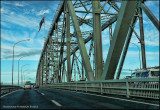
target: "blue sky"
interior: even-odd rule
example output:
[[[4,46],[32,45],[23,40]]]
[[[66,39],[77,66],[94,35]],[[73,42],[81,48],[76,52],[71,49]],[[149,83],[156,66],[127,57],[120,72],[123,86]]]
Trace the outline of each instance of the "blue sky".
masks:
[[[20,43],[16,45],[15,50],[14,73],[14,81],[16,85],[18,76],[18,60],[21,56],[28,55],[20,60],[20,69],[22,65],[29,64],[23,68],[26,80],[30,80],[33,82],[35,82],[37,68],[40,55],[43,47],[44,42],[43,33],[44,35],[43,25],[40,32],[37,32],[39,28],[39,23],[43,16],[44,12],[46,13],[45,16],[46,23],[45,26],[46,30],[45,31],[45,36],[47,36],[51,23],[54,17],[55,12],[58,6],[59,1],[6,1],[2,1],[1,4],[1,81],[9,84],[11,83],[12,57],[12,50],[14,43],[15,43],[21,40],[30,39],[30,41]],[[143,14],[144,20],[144,28],[146,48],[147,67],[155,66],[159,66],[159,33],[157,30],[145,14]],[[138,49],[134,44],[130,44],[129,48],[123,68],[123,72],[120,78],[122,78],[126,75],[130,74],[130,69],[135,69],[139,68],[139,53]],[[104,62],[108,54],[107,53],[109,48],[108,29],[107,29],[102,32],[103,54]],[[158,1],[147,1],[146,4],[148,7],[156,17],[159,21],[159,5]],[[138,40],[133,33],[131,42],[136,44],[140,47]],[[139,34],[139,24],[137,23],[135,27],[136,32]],[[84,30],[87,30],[87,27],[84,26]],[[89,42],[86,46],[87,47],[89,46]],[[113,26],[114,27],[115,23]]]

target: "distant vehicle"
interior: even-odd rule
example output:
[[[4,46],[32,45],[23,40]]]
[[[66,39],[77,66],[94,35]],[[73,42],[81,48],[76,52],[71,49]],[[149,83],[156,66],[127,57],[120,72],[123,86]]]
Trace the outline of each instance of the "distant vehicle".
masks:
[[[35,90],[36,89],[40,87],[37,85],[34,86]]]
[[[31,81],[26,81],[25,85],[24,86],[24,90],[27,89],[31,89]]]
[[[125,79],[130,79],[132,77],[130,76],[125,76],[124,80]]]
[[[153,69],[143,70],[137,70],[137,71],[132,73],[131,76],[131,78],[155,78],[160,76],[160,70],[159,69],[151,68]]]

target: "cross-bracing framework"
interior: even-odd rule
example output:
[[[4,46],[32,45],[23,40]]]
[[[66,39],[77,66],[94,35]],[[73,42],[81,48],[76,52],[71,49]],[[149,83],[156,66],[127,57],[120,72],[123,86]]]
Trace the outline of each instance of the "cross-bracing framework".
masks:
[[[38,65],[36,79],[36,83],[40,86],[44,84],[49,84],[65,82],[80,81],[90,81],[101,80],[114,79],[115,75],[116,74],[116,79],[119,79],[123,65],[127,52],[130,42],[132,34],[135,34],[141,45],[142,63],[142,68],[146,70],[146,59],[145,48],[144,35],[143,18],[142,9],[144,12],[154,25],[159,32],[159,22],[146,5],[145,5],[143,0],[131,1],[127,0],[123,1],[102,0],[104,1],[96,0],[91,1],[89,0],[78,0],[72,1],[68,1],[61,1],[58,7],[50,28],[49,32],[42,51]],[[107,29],[109,29],[109,35],[105,35],[110,38],[110,45],[107,56],[106,60],[105,62],[103,58],[102,45],[102,32]],[[140,37],[134,29],[135,23],[139,23],[140,31]],[[112,25],[115,24],[115,26]],[[117,69],[117,75],[116,73]]]

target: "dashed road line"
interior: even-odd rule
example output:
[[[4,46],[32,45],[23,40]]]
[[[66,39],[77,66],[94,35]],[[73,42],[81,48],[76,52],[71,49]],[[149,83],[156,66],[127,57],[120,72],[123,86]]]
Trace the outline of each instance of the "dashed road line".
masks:
[[[57,102],[58,101],[52,100],[51,99],[52,103],[53,103],[57,105],[58,106],[63,106]]]
[[[42,93],[40,94],[44,95],[46,94]]]

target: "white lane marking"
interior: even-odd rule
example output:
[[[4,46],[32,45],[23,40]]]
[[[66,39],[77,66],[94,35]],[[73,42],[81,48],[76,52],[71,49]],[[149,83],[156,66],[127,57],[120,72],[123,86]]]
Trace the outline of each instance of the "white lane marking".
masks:
[[[40,94],[44,95],[46,94],[42,93]]]
[[[58,101],[52,100],[51,101],[58,106],[63,106],[57,102]]]
[[[18,91],[19,90],[14,90],[16,91],[13,91],[9,93],[2,96],[1,97],[2,99],[5,95],[6,96],[14,92]]]
[[[143,102],[142,102],[131,100],[124,99],[112,97],[99,95],[88,93],[80,92],[72,91],[70,92],[74,92],[79,93],[92,95],[97,96],[108,98],[116,99],[121,100],[133,102],[138,103],[150,105],[156,106],[160,106],[159,104],[154,104]],[[69,90],[63,90],[66,91],[71,91]]]

